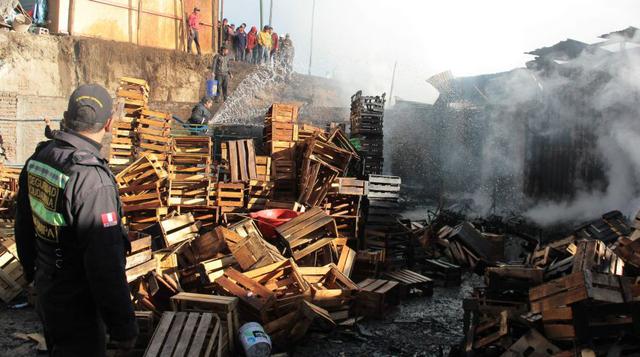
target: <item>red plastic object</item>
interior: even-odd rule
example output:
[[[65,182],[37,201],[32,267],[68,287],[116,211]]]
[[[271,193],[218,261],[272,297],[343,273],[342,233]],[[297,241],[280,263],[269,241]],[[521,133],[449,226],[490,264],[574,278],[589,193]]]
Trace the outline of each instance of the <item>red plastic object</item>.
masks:
[[[258,223],[258,227],[265,239],[270,239],[275,238],[276,235],[275,228],[287,222],[301,214],[301,212],[285,209],[270,209],[268,210],[263,210],[256,212],[250,214],[251,218],[256,219]]]

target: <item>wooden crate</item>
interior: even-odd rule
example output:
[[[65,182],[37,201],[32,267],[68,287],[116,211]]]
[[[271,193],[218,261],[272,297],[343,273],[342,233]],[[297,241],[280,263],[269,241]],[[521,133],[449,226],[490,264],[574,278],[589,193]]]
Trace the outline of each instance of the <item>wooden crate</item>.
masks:
[[[274,345],[281,348],[285,348],[303,339],[312,323],[316,322],[320,325],[332,327],[336,325],[327,311],[307,301],[301,300],[296,302],[290,310],[263,325],[265,331],[271,339]]]
[[[258,181],[271,181],[271,156],[256,156],[256,172]]]
[[[131,282],[144,275],[157,269],[157,265],[153,258],[153,254],[151,245],[152,243],[152,239],[150,235],[138,232],[130,231],[128,235],[131,246],[131,250],[126,259],[125,269],[128,282]]]
[[[611,248],[615,254],[624,260],[626,264],[630,264],[637,268],[640,268],[640,230],[636,230],[630,237],[623,237],[618,240]]]
[[[585,270],[589,270],[600,273],[618,275],[622,275],[624,268],[624,261],[621,259],[601,241],[595,240],[581,240],[576,242],[577,248],[573,261],[573,267],[572,272],[577,272]]]
[[[329,194],[348,195],[363,196],[368,194],[368,181],[345,177],[338,177],[333,181],[330,189]]]
[[[280,253],[277,248],[257,235],[252,234],[233,244],[230,248],[232,254],[243,270],[248,270],[260,268],[271,264],[286,260]]]
[[[215,282],[215,280],[224,275],[224,269],[237,265],[236,259],[232,255],[220,256],[218,254],[218,257],[200,262],[194,272],[196,274],[192,278],[199,280],[194,284],[198,286],[202,285],[207,286]]]
[[[330,142],[327,136],[320,134],[316,134],[305,142],[305,149],[304,158],[313,162],[316,162],[321,164],[340,174],[345,174],[354,156],[354,152],[342,148]]]
[[[266,114],[265,118],[265,124],[273,122],[278,122],[289,123],[296,122],[298,118],[299,106],[295,104],[278,103],[274,103],[270,108]]]
[[[640,301],[618,304],[576,304],[572,306],[559,307],[542,311],[542,319],[545,334],[549,339],[559,341],[572,341],[576,340],[580,343],[590,343],[593,339],[610,338],[615,338],[623,334],[639,336],[640,332],[638,325],[640,321]]]
[[[223,270],[223,275],[215,279],[215,283],[222,291],[237,297],[251,309],[253,314],[264,319],[268,309],[272,307],[276,302],[276,296],[273,291],[246,275],[230,267]]]
[[[384,277],[390,280],[398,281],[400,285],[401,296],[406,296],[415,291],[420,291],[421,295],[430,296],[433,294],[433,280],[427,277],[407,269],[403,269],[385,273]]]
[[[267,204],[273,197],[273,193],[275,189],[275,182],[263,181],[251,180],[249,183],[249,187],[247,207],[250,211],[257,211],[266,209]]]
[[[299,183],[299,194],[297,201],[308,206],[319,206],[326,197],[331,187],[333,181],[338,176],[338,172],[322,164],[315,162],[305,161],[303,165],[303,173]]]
[[[161,356],[222,356],[222,332],[220,320],[218,316],[212,313],[182,312],[164,312],[152,339],[145,353],[146,357]]]
[[[153,209],[165,205],[165,200],[166,192],[164,188],[164,183],[168,175],[161,162],[154,154],[149,154],[138,159],[130,165],[118,173],[115,178],[118,185],[120,198],[123,204],[123,211],[126,213],[140,210]]]
[[[209,200],[208,190],[210,185],[208,179],[205,179],[199,182],[177,182],[169,179],[168,197],[167,200],[168,205],[173,206],[180,206],[184,207],[195,206],[206,206],[210,203]],[[212,220],[216,221],[215,216]],[[210,211],[213,208],[209,207]]]
[[[509,340],[509,334],[508,315],[506,311],[503,311],[496,317],[487,318],[482,321],[476,326],[473,329],[467,336],[466,350],[469,351],[484,348],[496,343],[500,340],[503,339]],[[510,345],[510,341],[503,343],[505,345]]]
[[[172,147],[171,124],[173,120],[171,114],[153,111],[145,108],[140,111],[140,117],[136,119],[136,154],[138,157],[146,153],[155,153],[161,155],[166,155],[170,152]]]
[[[187,214],[179,215],[165,219],[159,222],[162,235],[166,247],[170,247],[174,245],[193,240],[199,232],[199,225],[195,220],[191,213],[185,213]]]
[[[233,353],[236,349],[235,344],[235,335],[240,326],[238,314],[238,298],[232,297],[181,292],[171,297],[172,306],[174,311],[203,312],[212,312],[219,317],[225,329],[223,336],[227,339],[229,353]],[[225,350],[223,345],[223,351]]]
[[[369,278],[357,284],[360,289],[357,297],[356,306],[356,312],[360,315],[377,318],[382,318],[392,305],[397,304],[399,300],[397,287],[399,283],[395,281],[391,281],[380,279],[375,279]]]
[[[338,234],[335,220],[328,215],[320,208],[315,207],[310,210],[275,229],[282,239],[284,244],[295,259],[299,259],[316,250],[339,236]]]
[[[596,273],[587,270],[570,274],[568,276],[556,279],[530,289],[529,294],[532,312],[537,313],[547,310],[587,300],[605,303],[622,303],[630,300],[629,283],[628,279],[621,277]]]
[[[225,158],[229,165],[230,177],[231,182],[245,182],[258,179],[257,164],[253,139],[247,139],[243,140],[226,141],[226,149],[227,155]]]
[[[359,288],[349,277],[342,273],[335,264],[331,264],[321,267],[300,267],[299,270],[303,278],[309,283],[311,290],[312,302],[316,305],[330,311],[337,309],[341,309],[345,306],[347,306],[356,298]]]
[[[216,206],[223,207],[244,207],[244,193],[245,185],[242,183],[225,183],[219,182],[216,186]]]
[[[299,270],[300,269],[292,259],[281,261],[256,269],[244,272],[244,275],[252,279],[273,293],[277,301],[276,306],[277,309],[286,309],[288,305],[311,294],[310,287],[306,280],[302,276]]]
[[[3,302],[8,303],[22,292],[27,285],[26,279],[23,273],[22,266],[18,258],[17,249],[14,239],[6,239],[0,243],[0,298]]]
[[[389,199],[396,200],[399,198],[401,183],[401,178],[396,176],[375,175],[371,174],[369,177],[369,186],[368,199]]]
[[[462,270],[460,266],[453,264],[443,260],[427,259],[424,261],[424,265],[423,274],[424,274],[437,281],[441,281],[445,286],[454,285],[459,285],[461,282]]]
[[[531,329],[506,350],[502,355],[502,357],[518,357],[527,355],[530,356],[550,356],[552,353],[555,357],[555,354],[560,352],[559,348],[550,342],[541,334],[534,329]]]

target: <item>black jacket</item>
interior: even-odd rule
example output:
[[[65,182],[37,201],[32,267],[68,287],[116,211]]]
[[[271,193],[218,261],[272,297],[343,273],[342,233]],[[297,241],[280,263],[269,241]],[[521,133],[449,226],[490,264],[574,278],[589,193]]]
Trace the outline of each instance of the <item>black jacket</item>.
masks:
[[[192,110],[191,116],[188,120],[190,124],[197,125],[205,125],[212,116],[212,113],[205,107],[203,103],[198,103]]]
[[[125,273],[125,253],[130,247],[120,220],[122,212],[115,180],[106,162],[100,155],[100,145],[81,135],[70,131],[53,131],[54,139],[40,144],[35,153],[25,164],[20,176],[15,231],[18,254],[28,280],[33,280],[35,276],[44,279],[42,292],[36,278],[36,288],[39,295],[48,295],[43,301],[50,301],[65,305],[70,311],[75,309],[84,311],[97,310],[104,321],[112,338],[116,340],[127,340],[137,335],[137,326]]]

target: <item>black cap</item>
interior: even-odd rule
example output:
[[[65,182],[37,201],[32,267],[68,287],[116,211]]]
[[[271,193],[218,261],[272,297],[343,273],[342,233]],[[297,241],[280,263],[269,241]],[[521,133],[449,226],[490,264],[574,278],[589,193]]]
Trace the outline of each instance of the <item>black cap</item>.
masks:
[[[82,115],[78,115],[78,111],[84,108],[90,108],[95,112],[95,116],[90,116],[96,119],[94,123],[85,123],[91,125],[101,123],[106,123],[109,118],[111,117],[113,108],[113,102],[111,97],[105,88],[96,84],[86,84],[78,87],[71,95],[69,101],[67,110],[68,120],[73,121],[87,121],[87,116]]]

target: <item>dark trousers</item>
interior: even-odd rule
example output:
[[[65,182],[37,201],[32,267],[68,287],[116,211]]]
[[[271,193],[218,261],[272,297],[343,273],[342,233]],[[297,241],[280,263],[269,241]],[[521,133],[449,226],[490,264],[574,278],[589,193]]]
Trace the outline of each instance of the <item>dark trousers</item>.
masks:
[[[236,50],[236,60],[239,61],[245,61],[245,49],[243,48],[237,47]]]
[[[199,55],[201,54],[201,50],[199,42],[199,35],[198,30],[194,29],[190,29],[188,39],[188,53],[191,53],[192,49],[192,42],[195,42],[198,55]]]
[[[218,95],[217,99],[218,99],[222,96],[223,100],[226,101],[227,99],[228,88],[229,76],[227,75],[216,75],[215,78],[218,82]]]
[[[106,345],[105,328],[94,304],[88,287],[84,288],[71,282],[64,282],[38,270],[35,283],[37,294],[36,310],[42,322],[49,355],[53,357],[78,357],[91,356],[101,357],[106,355]]]

